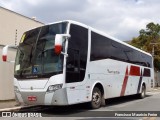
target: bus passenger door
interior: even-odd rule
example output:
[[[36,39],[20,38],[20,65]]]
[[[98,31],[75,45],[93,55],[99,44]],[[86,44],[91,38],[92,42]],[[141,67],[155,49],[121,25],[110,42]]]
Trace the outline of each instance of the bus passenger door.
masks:
[[[69,104],[72,104],[82,102],[85,100],[86,96],[85,82],[83,82],[85,78],[85,73],[87,61],[88,45],[88,29],[78,25],[72,24],[70,26],[70,33],[69,33],[71,36],[69,40],[68,41],[68,49],[67,53],[68,55],[66,65],[66,81],[67,93]]]
[[[66,82],[68,86],[67,89],[67,93],[69,105],[70,104],[78,103],[84,100],[85,91],[84,93],[83,89],[84,90],[82,85],[80,85],[81,78],[80,75],[81,77],[80,73],[81,75],[80,66],[80,55],[79,50],[77,50],[69,49],[68,51],[68,55],[69,55],[67,59],[66,72]]]

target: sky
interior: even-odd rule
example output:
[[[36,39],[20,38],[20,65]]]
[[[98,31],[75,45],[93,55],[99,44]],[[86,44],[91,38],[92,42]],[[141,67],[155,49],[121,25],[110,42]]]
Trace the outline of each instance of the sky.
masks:
[[[31,18],[32,17],[36,17],[37,20],[46,24],[58,21],[65,20],[74,20],[83,23],[103,32],[107,34],[123,41],[131,40],[133,37],[137,37],[139,33],[139,30],[144,29],[145,29],[146,24],[150,23],[148,22],[160,23],[160,13],[159,15],[160,7],[160,0],[0,0],[0,6],[11,10]]]

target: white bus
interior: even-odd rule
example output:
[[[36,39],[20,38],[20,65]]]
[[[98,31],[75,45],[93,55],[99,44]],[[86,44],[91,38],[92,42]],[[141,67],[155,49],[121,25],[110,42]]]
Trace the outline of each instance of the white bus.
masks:
[[[15,61],[14,74],[14,87],[16,100],[20,103],[31,105],[69,105],[88,102],[93,109],[98,108],[105,103],[105,99],[124,96],[136,94],[143,98],[145,97],[146,91],[150,90],[153,86],[154,73],[153,68],[153,59],[150,54],[138,49],[112,37],[81,23],[69,20],[66,20],[47,25],[30,30],[24,33],[17,48],[17,53]],[[10,46],[8,45],[3,48],[3,61],[7,61],[7,51]]]

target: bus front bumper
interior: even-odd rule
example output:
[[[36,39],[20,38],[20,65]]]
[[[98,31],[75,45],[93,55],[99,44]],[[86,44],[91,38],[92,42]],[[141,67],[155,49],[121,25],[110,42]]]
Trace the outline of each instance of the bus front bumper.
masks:
[[[62,89],[57,90],[54,92],[48,92],[44,91],[46,92],[42,91],[43,92],[35,91],[37,90],[30,92],[32,91],[23,91],[15,92],[16,98],[19,103],[30,105],[68,105],[68,101],[67,96],[66,88],[62,88]]]

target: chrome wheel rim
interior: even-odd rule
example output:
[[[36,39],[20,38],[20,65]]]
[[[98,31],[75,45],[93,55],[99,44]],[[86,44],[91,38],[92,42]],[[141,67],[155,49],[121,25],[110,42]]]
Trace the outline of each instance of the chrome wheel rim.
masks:
[[[100,103],[100,94],[97,92],[96,91],[93,95],[92,100],[96,105]]]

